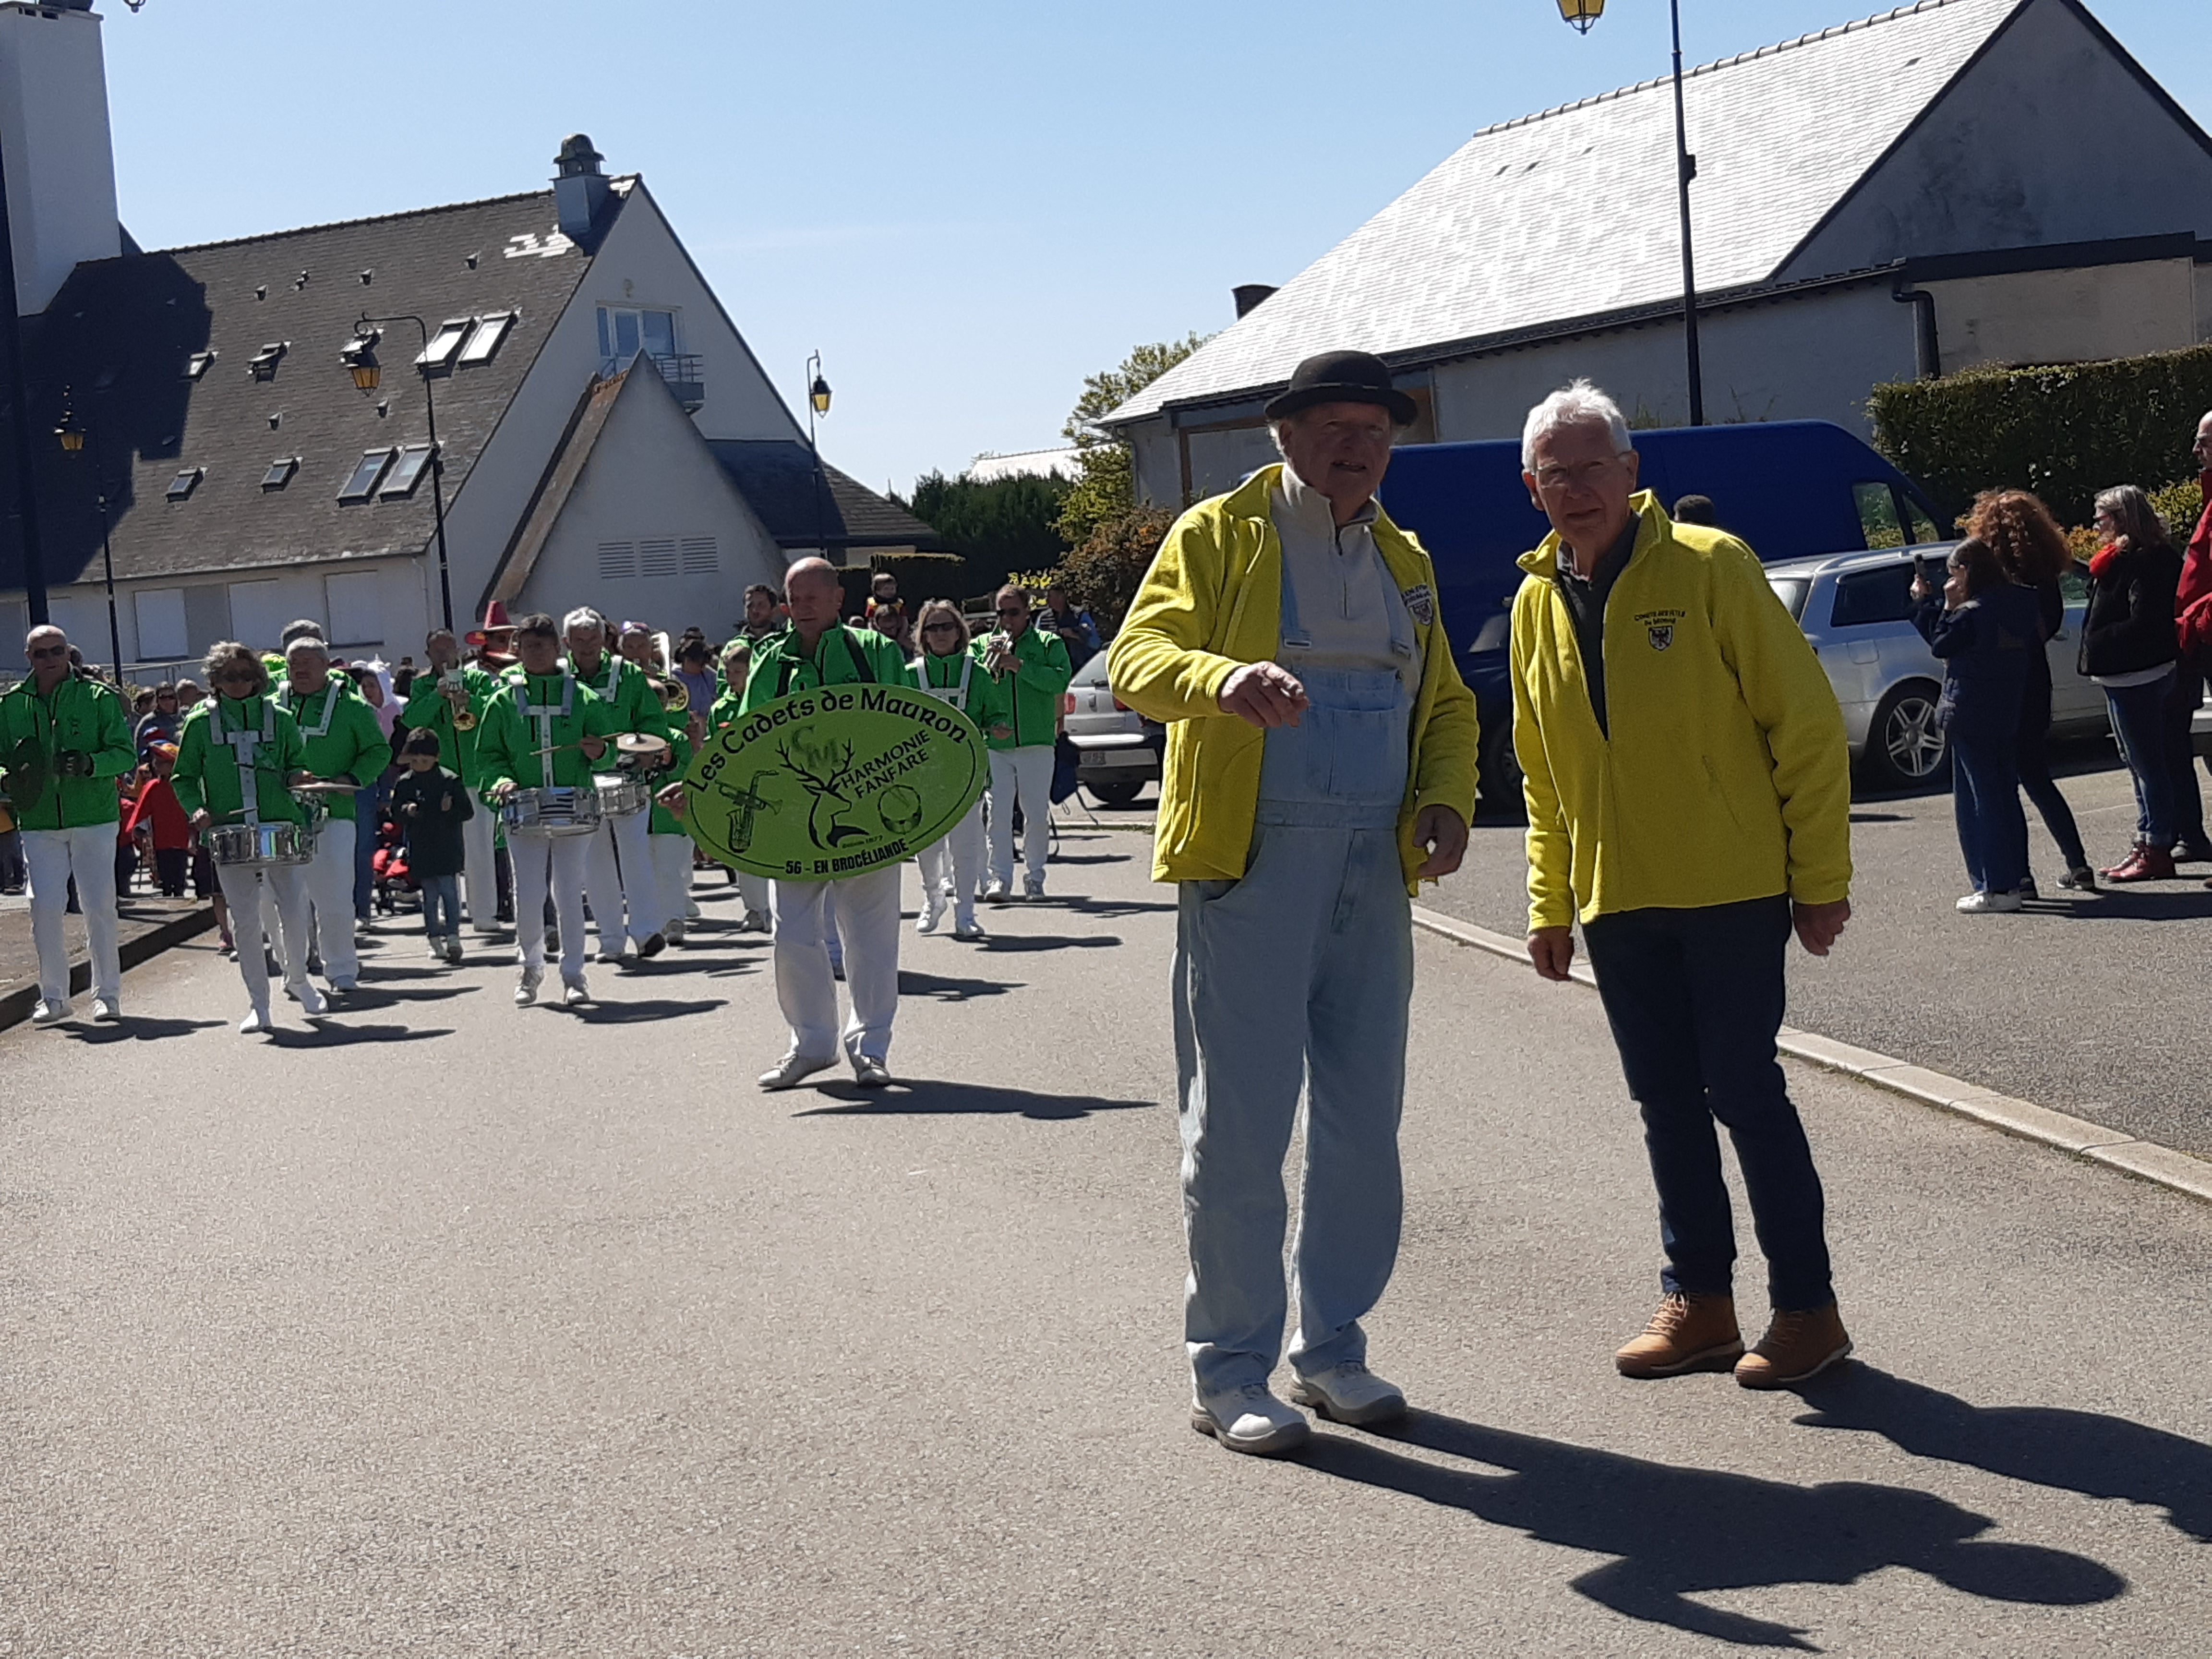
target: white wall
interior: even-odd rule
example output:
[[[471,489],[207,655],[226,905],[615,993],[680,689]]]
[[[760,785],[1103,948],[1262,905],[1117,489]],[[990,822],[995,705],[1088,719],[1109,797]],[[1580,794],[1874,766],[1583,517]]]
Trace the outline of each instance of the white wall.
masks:
[[[27,315],[41,312],[79,261],[116,257],[120,252],[113,163],[99,17],[90,12],[0,11],[0,152],[4,152],[20,311]]]
[[[1944,374],[1981,364],[2023,365],[2092,362],[2185,348],[2197,340],[2196,268],[2192,258],[2121,265],[2017,273],[1917,284],[1936,296],[1939,345]]]
[[[422,660],[428,614],[423,601],[423,568],[416,559],[398,558],[262,568],[117,583],[118,622],[126,665],[196,659],[217,638],[237,638],[258,649],[275,649],[283,626],[298,618],[313,618],[328,630],[331,623],[330,578],[362,584],[349,596],[374,621],[374,633],[366,639],[334,640],[350,659],[379,656],[395,663],[404,654]],[[54,591],[49,599],[56,619],[88,656],[105,663],[109,656],[106,595],[100,583],[82,583]],[[174,641],[142,635],[138,594],[155,595],[149,611],[170,611],[185,588],[221,590],[225,602],[213,608],[213,624],[188,629],[185,651],[166,649]]]
[[[542,610],[558,616],[578,605],[591,605],[616,620],[639,619],[675,635],[694,623],[716,639],[731,632],[742,615],[743,589],[758,580],[780,586],[785,562],[672,398],[647,370],[626,380],[582,472],[509,612]],[[713,570],[696,568],[712,543]]]

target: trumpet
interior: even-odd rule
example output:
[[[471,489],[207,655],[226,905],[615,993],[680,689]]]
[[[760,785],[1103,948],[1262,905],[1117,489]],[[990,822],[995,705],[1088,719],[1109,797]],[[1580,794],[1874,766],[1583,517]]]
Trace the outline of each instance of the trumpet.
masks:
[[[456,667],[441,670],[438,678],[438,690],[448,701],[453,711],[453,723],[456,732],[467,732],[475,729],[478,724],[478,717],[471,707],[468,691],[459,670]]]

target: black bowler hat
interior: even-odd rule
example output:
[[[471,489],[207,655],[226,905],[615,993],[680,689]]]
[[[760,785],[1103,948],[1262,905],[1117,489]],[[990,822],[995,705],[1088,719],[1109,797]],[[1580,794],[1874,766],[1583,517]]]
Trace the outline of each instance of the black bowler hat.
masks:
[[[1320,404],[1352,401],[1385,407],[1398,425],[1409,425],[1416,420],[1419,410],[1412,398],[1393,386],[1389,370],[1378,356],[1361,351],[1334,351],[1310,356],[1297,365],[1286,391],[1268,403],[1263,411],[1268,419],[1279,419]]]

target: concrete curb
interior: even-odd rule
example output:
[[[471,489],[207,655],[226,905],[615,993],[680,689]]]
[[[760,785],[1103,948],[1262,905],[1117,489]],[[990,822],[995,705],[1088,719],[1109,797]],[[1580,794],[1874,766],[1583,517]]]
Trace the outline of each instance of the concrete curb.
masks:
[[[1830,1070],[1853,1075],[1895,1094],[2151,1182],[2199,1201],[2212,1202],[2212,1162],[2082,1119],[1796,1028],[1784,1026],[1777,1045],[1782,1053]],[[1413,906],[1414,925],[1457,944],[1528,966],[1525,942]],[[1575,981],[1595,988],[1595,977],[1586,963],[1577,963],[1571,971]]]
[[[212,906],[203,905],[171,918],[119,944],[118,958],[125,972],[215,926]],[[0,1031],[28,1020],[39,1000],[39,988],[33,981],[0,996]],[[70,982],[71,998],[84,994],[90,988],[90,966],[87,961],[72,963]]]

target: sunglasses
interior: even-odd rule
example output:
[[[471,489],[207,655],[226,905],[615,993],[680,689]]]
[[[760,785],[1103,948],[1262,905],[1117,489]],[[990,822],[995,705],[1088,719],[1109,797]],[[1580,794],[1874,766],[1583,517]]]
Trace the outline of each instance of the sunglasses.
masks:
[[[32,649],[29,653],[31,659],[36,660],[66,658],[69,648],[65,646]]]
[[[924,626],[922,631],[926,633],[955,633],[959,631],[959,624],[947,622],[933,622]]]
[[[1001,606],[997,608],[996,615],[1004,616],[1021,616],[1030,614],[1026,606]]]

